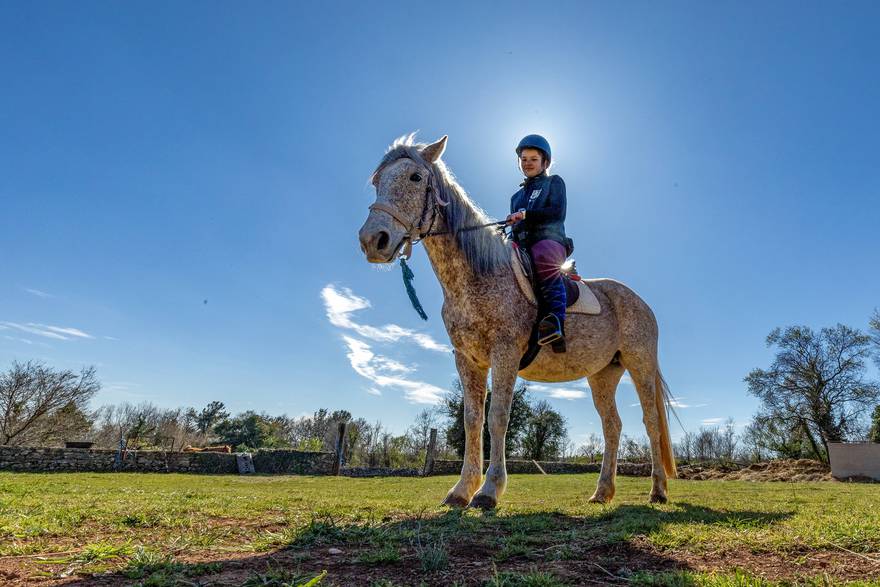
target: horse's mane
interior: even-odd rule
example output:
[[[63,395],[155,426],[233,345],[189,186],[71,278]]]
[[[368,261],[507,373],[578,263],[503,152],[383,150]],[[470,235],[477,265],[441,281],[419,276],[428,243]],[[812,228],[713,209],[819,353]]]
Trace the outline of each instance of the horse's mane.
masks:
[[[477,230],[462,231],[462,229],[488,223],[492,221],[481,208],[471,200],[441,159],[431,166],[435,182],[434,188],[438,191],[439,199],[449,203],[440,209],[446,221],[448,230],[455,235],[455,241],[470,266],[477,275],[486,275],[510,266],[510,251],[504,238],[493,228],[489,227]],[[428,145],[414,142],[415,132],[398,138],[394,141],[373,173],[373,177],[387,165],[399,159],[408,158],[428,167],[420,152]]]

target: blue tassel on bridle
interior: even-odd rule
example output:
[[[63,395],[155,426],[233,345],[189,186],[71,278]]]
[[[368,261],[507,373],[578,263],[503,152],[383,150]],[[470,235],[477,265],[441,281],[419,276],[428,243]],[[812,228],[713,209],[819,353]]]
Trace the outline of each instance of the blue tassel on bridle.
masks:
[[[400,264],[402,271],[403,279],[406,290],[410,300],[415,310],[423,320],[427,320],[428,318],[418,298],[412,282],[414,279],[414,274],[407,264],[404,257],[400,257]]]

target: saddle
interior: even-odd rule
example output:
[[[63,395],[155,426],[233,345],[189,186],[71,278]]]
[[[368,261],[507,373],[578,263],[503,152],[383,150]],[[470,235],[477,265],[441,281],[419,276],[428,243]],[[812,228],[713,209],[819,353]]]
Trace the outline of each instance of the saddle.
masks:
[[[601,307],[595,295],[586,283],[574,274],[563,271],[563,282],[566,289],[566,314],[585,314],[596,315],[601,313]],[[512,264],[518,285],[526,298],[534,306],[538,306],[538,284],[530,255],[525,249],[512,244]],[[538,343],[538,321],[533,326],[527,350],[520,361],[519,370],[523,370],[533,362],[542,348]]]
[[[567,306],[566,314],[580,314],[597,315],[601,313],[601,306],[598,299],[586,283],[581,279],[563,271],[563,282],[566,289]],[[532,305],[538,305],[537,297],[538,285],[531,258],[526,250],[512,244],[512,264],[516,278],[522,292]]]

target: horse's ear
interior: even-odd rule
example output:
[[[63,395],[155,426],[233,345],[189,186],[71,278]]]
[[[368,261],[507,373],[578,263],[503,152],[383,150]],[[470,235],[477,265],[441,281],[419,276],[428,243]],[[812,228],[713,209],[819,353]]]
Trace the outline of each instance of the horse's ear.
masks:
[[[441,139],[425,147],[420,153],[422,157],[429,165],[434,163],[439,160],[443,153],[444,152],[448,136],[444,135]]]

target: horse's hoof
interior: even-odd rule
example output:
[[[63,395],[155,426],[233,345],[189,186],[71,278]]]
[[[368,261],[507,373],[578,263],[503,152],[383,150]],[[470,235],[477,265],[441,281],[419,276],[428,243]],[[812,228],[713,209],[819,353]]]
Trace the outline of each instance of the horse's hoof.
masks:
[[[463,509],[467,507],[468,503],[467,499],[466,499],[454,494],[449,494],[444,500],[442,504],[449,507],[459,509]]]
[[[470,508],[478,508],[485,511],[495,509],[497,501],[494,497],[484,494],[477,494],[471,501],[469,505]]]
[[[608,491],[600,490],[596,490],[592,496],[587,500],[591,503],[607,504],[611,502],[613,498],[614,494],[614,490]]]
[[[666,495],[657,493],[652,493],[649,498],[649,503],[655,503],[664,504],[668,502],[668,499]]]

